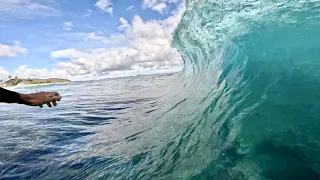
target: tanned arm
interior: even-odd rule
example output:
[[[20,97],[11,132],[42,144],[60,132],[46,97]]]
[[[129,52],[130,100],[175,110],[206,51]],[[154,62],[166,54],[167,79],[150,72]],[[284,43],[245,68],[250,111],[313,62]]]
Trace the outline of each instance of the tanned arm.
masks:
[[[38,106],[42,108],[44,104],[47,104],[48,107],[56,106],[57,105],[57,101],[60,101],[62,97],[60,96],[58,92],[42,92],[27,94],[23,94],[5,89],[4,88],[0,88],[0,102],[11,103],[15,103],[22,104],[30,106]]]

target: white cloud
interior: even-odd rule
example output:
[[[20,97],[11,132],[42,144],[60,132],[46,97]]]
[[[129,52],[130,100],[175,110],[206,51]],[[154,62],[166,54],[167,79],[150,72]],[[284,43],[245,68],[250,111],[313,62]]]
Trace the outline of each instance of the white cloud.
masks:
[[[45,69],[31,69],[26,66],[28,65],[23,65],[19,67],[18,70],[15,71],[15,76],[17,76],[19,78],[40,78],[38,77],[44,78],[48,78],[50,77],[50,73],[47,69],[43,68]]]
[[[129,5],[126,9],[126,11],[130,11],[134,9],[134,6],[132,4],[130,7]]]
[[[128,21],[126,20],[122,17],[120,17],[119,20],[121,24],[118,28],[120,30],[122,30],[128,27],[129,27]]]
[[[108,13],[112,15],[113,13],[113,9],[112,5],[111,0],[98,0],[95,4],[96,7],[102,11]]]
[[[36,16],[58,16],[62,14],[62,13],[54,7],[57,6],[57,2],[54,0],[5,0],[1,0],[0,3],[0,14],[2,14],[6,16],[13,16],[19,18],[30,18]]]
[[[7,70],[4,70],[6,69],[0,66],[0,80],[2,81],[6,81],[8,79],[9,73]]]
[[[167,5],[164,3],[158,3],[160,4],[156,4],[156,5],[152,7],[152,9],[160,13],[161,14],[163,14],[165,9],[167,8]]]
[[[12,42],[17,45],[21,45],[23,44],[19,41],[15,40]]]
[[[87,9],[85,15],[84,13],[83,17],[90,17],[93,12],[91,9]]]
[[[29,54],[28,53],[28,50],[26,48],[22,47],[22,46],[21,42],[17,41],[14,41],[14,44],[10,46],[11,45],[6,45],[0,44],[0,58],[16,57],[16,56],[20,54],[25,55]]]
[[[127,39],[125,35],[121,34],[113,34],[108,37],[96,35],[96,33],[92,32],[91,34],[90,32],[86,39],[87,40],[93,40],[103,42],[104,44],[111,45],[118,45],[125,44],[127,41]]]
[[[26,65],[22,65],[14,72],[14,76],[16,76],[19,78],[25,78],[23,79],[32,78],[60,78],[71,79],[72,77],[64,70],[58,69],[54,69],[50,72],[49,70],[45,68],[41,69],[36,69],[30,68]]]
[[[174,12],[171,16],[163,20],[153,20],[145,21],[137,14],[130,22],[124,18],[119,18],[120,26],[117,28],[121,31],[117,34],[107,36],[100,32],[84,33],[75,36],[81,38],[82,37],[88,41],[84,43],[90,44],[89,41],[100,42],[102,48],[80,49],[70,47],[70,48],[50,52],[51,58],[62,59],[69,59],[68,61],[58,63],[56,68],[51,71],[47,69],[34,69],[24,65],[19,67],[15,72],[18,77],[27,78],[45,78],[56,77],[74,80],[95,79],[111,77],[128,76],[139,74],[148,74],[158,72],[168,72],[181,70],[183,63],[180,55],[177,50],[171,47],[172,38],[172,34],[179,22],[184,9],[183,7]],[[126,42],[119,47],[105,48],[104,44],[114,44],[119,40]],[[0,68],[0,76],[7,77],[8,72]],[[69,37],[69,31],[65,34],[61,34],[61,37]],[[14,46],[22,46],[21,42],[15,42]]]
[[[119,48],[107,49],[103,48],[97,49],[88,49],[84,50],[76,49],[67,49],[51,52],[51,56],[54,58],[69,58],[71,61],[60,63],[58,69],[62,70],[71,76],[82,75],[96,74],[100,76],[111,75],[115,72],[124,72],[159,71],[164,71],[170,69],[178,69],[182,67],[183,63],[180,55],[177,50],[171,47],[172,36],[171,34],[179,23],[183,10],[185,9],[181,8],[173,15],[164,20],[157,20],[143,21],[140,16],[136,15],[130,24],[125,18],[119,18],[120,24],[119,29],[121,30],[122,34],[107,37],[99,35],[95,33],[90,33],[87,39],[99,41],[106,43],[111,43],[119,38],[126,41],[128,45]]]
[[[92,57],[91,53],[92,54],[91,50],[82,51],[74,49],[63,49],[65,50],[60,50],[51,52],[50,54],[52,58],[60,59],[63,58],[77,58],[79,57],[90,58]]]
[[[181,3],[181,0],[143,0],[142,8],[145,9],[151,9],[160,13],[161,14],[163,14],[167,8],[168,8],[170,4],[176,4]]]
[[[69,31],[72,30],[72,29],[74,26],[72,22],[64,22],[63,26],[63,30],[65,31]]]

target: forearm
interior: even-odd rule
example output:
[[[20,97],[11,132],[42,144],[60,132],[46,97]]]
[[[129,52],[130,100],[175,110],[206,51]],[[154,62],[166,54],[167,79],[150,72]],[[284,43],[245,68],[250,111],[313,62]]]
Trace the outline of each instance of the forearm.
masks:
[[[1,88],[0,89],[0,102],[11,103],[21,103],[20,96],[20,94],[16,92]]]

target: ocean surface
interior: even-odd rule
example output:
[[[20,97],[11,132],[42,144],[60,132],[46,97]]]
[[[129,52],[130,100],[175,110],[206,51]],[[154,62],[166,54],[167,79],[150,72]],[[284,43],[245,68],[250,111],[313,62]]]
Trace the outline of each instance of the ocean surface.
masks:
[[[48,91],[56,90],[64,97],[56,108],[37,108],[18,105],[0,104],[0,179],[170,179],[183,179],[252,180],[263,179],[290,180],[294,179],[313,180],[320,180],[320,0],[246,0],[242,1],[234,0],[227,1],[213,0],[187,0],[185,13],[174,34],[173,46],[177,48],[183,58],[185,65],[181,73],[131,77],[94,81],[76,82],[66,85],[16,88],[20,92]]]

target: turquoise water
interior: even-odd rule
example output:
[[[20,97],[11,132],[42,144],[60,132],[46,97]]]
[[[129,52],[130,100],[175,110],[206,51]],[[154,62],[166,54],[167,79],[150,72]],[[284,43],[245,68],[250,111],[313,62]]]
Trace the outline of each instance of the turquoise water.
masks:
[[[320,22],[320,2],[316,0],[306,1],[301,0],[263,1],[249,0],[245,1],[191,0],[186,3],[187,9],[174,35],[173,45],[181,54],[185,63],[183,71],[177,74],[130,77],[118,79],[72,83],[67,85],[41,87],[42,90],[58,90],[64,98],[56,109],[37,109],[15,105],[1,105],[0,150],[0,179],[222,179],[320,179]],[[23,88],[16,90],[32,92],[37,88]]]
[[[320,120],[320,12],[320,1],[312,1],[291,0],[283,1],[224,1],[200,0],[195,3],[191,1],[187,4],[187,11],[175,34],[174,44],[183,56],[186,65],[185,72],[189,76],[186,80],[190,89],[203,90],[200,98],[204,98],[204,109],[199,112],[196,128],[203,123],[203,129],[199,130],[205,137],[200,136],[199,142],[204,142],[203,146],[207,160],[203,160],[205,166],[197,171],[186,173],[186,177],[192,177],[199,179],[318,179],[320,175]]]

